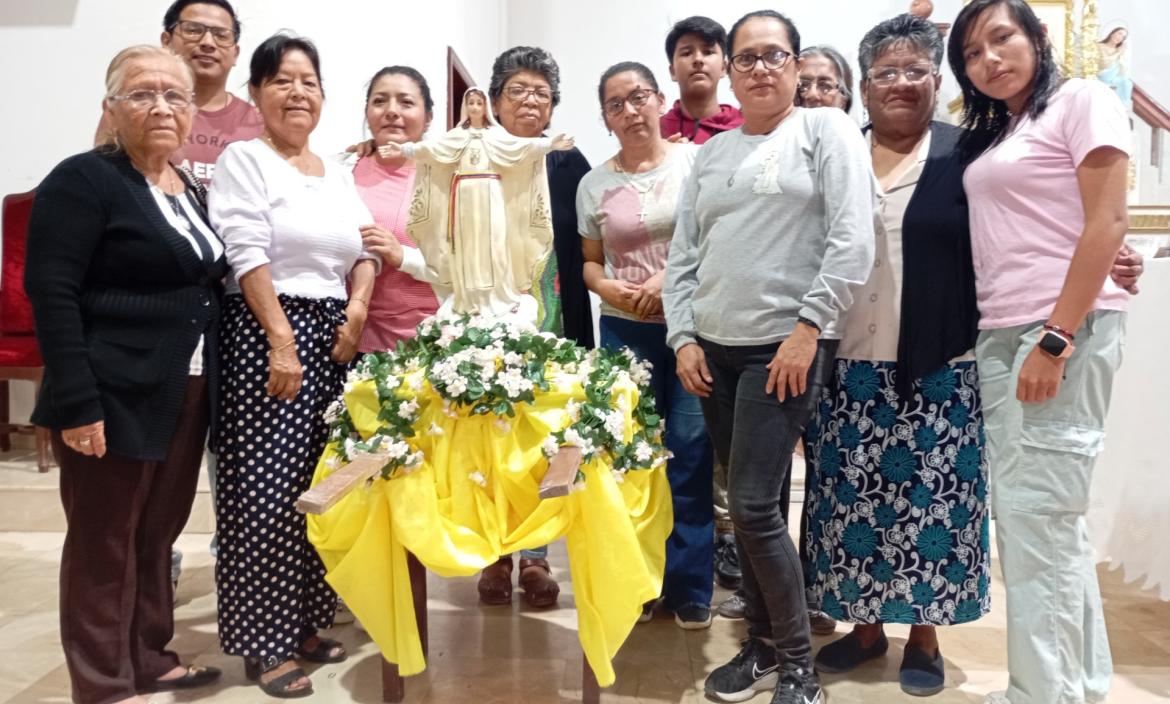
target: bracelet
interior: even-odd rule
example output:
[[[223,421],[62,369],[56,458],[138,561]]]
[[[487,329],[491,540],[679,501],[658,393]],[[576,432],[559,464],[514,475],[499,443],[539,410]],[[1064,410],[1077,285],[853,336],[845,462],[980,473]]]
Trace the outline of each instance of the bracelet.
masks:
[[[1071,342],[1075,340],[1075,336],[1070,332],[1057,325],[1046,323],[1043,326],[1043,330],[1057,333],[1067,338]]]
[[[818,334],[823,332],[821,328],[818,324],[811,320],[803,316],[799,316],[797,319],[797,323],[802,323],[816,330]]]
[[[368,312],[368,302],[364,299],[358,297],[354,297],[348,300],[351,302],[355,301],[360,302]]]
[[[287,342],[277,347],[270,349],[269,353],[270,355],[274,353],[285,349],[295,344],[295,337]]]

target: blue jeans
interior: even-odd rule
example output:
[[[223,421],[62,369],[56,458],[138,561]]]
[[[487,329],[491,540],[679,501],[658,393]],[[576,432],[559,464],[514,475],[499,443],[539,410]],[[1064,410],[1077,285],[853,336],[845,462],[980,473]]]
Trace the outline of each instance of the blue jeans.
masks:
[[[665,445],[674,455],[666,467],[672,494],[674,525],[666,546],[666,563],[663,591],[666,608],[674,610],[693,603],[709,607],[713,589],[714,518],[712,489],[713,473],[713,451],[698,397],[686,392],[676,375],[675,355],[666,343],[666,328],[663,324],[632,321],[612,316],[600,316],[601,345],[611,349],[630,348],[638,358],[652,363],[651,382],[658,412],[666,421]]]

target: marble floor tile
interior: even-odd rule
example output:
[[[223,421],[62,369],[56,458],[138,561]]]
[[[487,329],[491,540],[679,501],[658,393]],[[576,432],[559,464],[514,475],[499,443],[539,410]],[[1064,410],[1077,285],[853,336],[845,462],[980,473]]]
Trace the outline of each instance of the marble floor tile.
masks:
[[[450,579],[429,576],[430,658],[426,672],[407,680],[406,702],[413,704],[541,704],[580,701],[583,664],[563,542],[553,546],[550,559],[563,587],[558,609],[534,610],[523,604],[518,588],[512,606],[480,607],[473,576]],[[57,572],[62,535],[58,533],[0,533],[0,704],[53,704],[70,702],[69,682],[58,637]],[[738,652],[745,624],[717,617],[708,631],[682,631],[668,613],[659,612],[650,623],[636,625],[614,662],[618,682],[602,694],[605,704],[697,704],[702,701],[706,674]],[[1111,704],[1143,704],[1170,701],[1170,604],[1102,569],[1100,575],[1116,669]],[[201,702],[240,704],[270,700],[244,678],[241,659],[220,653],[216,634],[213,559],[209,553],[207,534],[187,533],[177,543],[184,553],[184,572],[177,595],[174,649],[189,661],[224,668],[223,681],[205,690],[155,696],[155,704]],[[996,564],[992,612],[977,622],[938,631],[947,669],[947,689],[927,701],[943,704],[980,704],[985,693],[1004,688],[1007,682],[1002,585]],[[316,695],[308,701],[376,703],[381,701],[381,656],[366,634],[347,624],[327,633],[345,643],[351,655],[345,663],[311,668]],[[831,704],[923,701],[901,693],[896,677],[908,628],[889,627],[890,653],[846,675],[824,677]],[[814,637],[814,649],[849,631],[841,624],[835,636]],[[730,593],[716,588],[715,605]],[[762,694],[751,701],[767,704]]]

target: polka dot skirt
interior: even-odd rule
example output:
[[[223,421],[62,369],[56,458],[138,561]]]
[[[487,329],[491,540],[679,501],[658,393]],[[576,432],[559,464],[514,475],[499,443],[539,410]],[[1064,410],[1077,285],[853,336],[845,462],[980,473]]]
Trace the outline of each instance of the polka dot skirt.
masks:
[[[336,326],[344,322],[344,302],[337,299],[311,299],[280,296],[280,303],[293,329],[303,372],[303,384],[294,402],[279,401],[266,393],[269,345],[264,331],[240,295],[227,298],[221,331],[222,379],[219,413],[217,508],[219,551],[216,567],[219,635],[225,654],[262,658],[266,667],[287,660],[306,637],[331,625],[337,597],[324,580],[325,568],[307,538],[305,517],[295,510],[294,501],[309,487],[313,470],[326,442],[325,408],[341,393],[347,367],[329,360]]]

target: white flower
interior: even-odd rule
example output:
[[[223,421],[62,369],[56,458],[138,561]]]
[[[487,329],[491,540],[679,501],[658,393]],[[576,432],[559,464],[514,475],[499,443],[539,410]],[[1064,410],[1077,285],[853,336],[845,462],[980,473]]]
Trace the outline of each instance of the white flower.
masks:
[[[491,329],[490,336],[492,340],[500,340],[505,337],[507,333],[505,327],[501,324],[497,324]]]
[[[650,461],[653,456],[653,448],[645,441],[640,441],[635,450],[635,458],[639,463],[644,464]]]
[[[473,482],[477,484],[482,487],[486,487],[487,483],[486,478],[481,472],[476,471],[469,474],[469,479]]]
[[[424,457],[422,451],[415,451],[408,456],[404,461],[404,466],[414,470],[423,463]]]
[[[429,429],[427,430],[428,435],[435,436],[444,435],[444,430],[436,423],[432,422]]]
[[[565,409],[567,414],[571,421],[576,422],[580,416],[580,403],[572,399],[569,399],[566,404]]]
[[[634,383],[640,386],[648,385],[652,378],[651,371],[652,365],[648,362],[637,362],[631,365],[630,376]]]
[[[341,399],[337,399],[332,402],[325,412],[324,419],[327,424],[331,424],[339,418],[343,407],[343,403]]]
[[[417,392],[422,390],[425,380],[422,375],[412,374],[408,379],[408,384],[412,390]]]
[[[410,447],[404,441],[398,440],[400,441],[391,442],[386,448],[386,453],[389,459],[394,460],[401,460],[407,457],[410,452]]]
[[[580,446],[583,440],[581,436],[575,428],[570,427],[565,430],[564,437],[565,444],[576,446]]]
[[[625,478],[625,472],[617,469],[611,470],[611,474],[615,482],[619,484],[623,483]]]
[[[333,455],[324,461],[325,466],[331,470],[337,470],[343,465],[343,461],[341,457],[336,455]]]
[[[383,381],[387,389],[392,390],[397,389],[401,384],[401,377],[396,374],[392,374],[385,377]]]
[[[583,437],[573,428],[571,427],[565,430],[564,439],[564,444],[578,447],[581,451],[583,457],[591,455],[595,450],[592,440]]]
[[[467,385],[466,380],[461,377],[455,377],[452,381],[447,384],[447,393],[452,396],[459,396],[463,394],[467,391]]]
[[[542,452],[546,457],[551,458],[556,455],[560,447],[556,439],[553,435],[549,435],[542,444]]]
[[[414,399],[409,399],[409,400],[402,402],[399,406],[397,413],[398,416],[403,419],[411,419],[419,407],[418,402]]]
[[[625,419],[620,410],[614,410],[609,412],[606,416],[604,424],[605,428],[611,435],[620,440],[624,438],[625,428]]]
[[[523,355],[513,351],[508,351],[503,356],[503,362],[506,366],[513,367],[522,365],[524,361]]]

